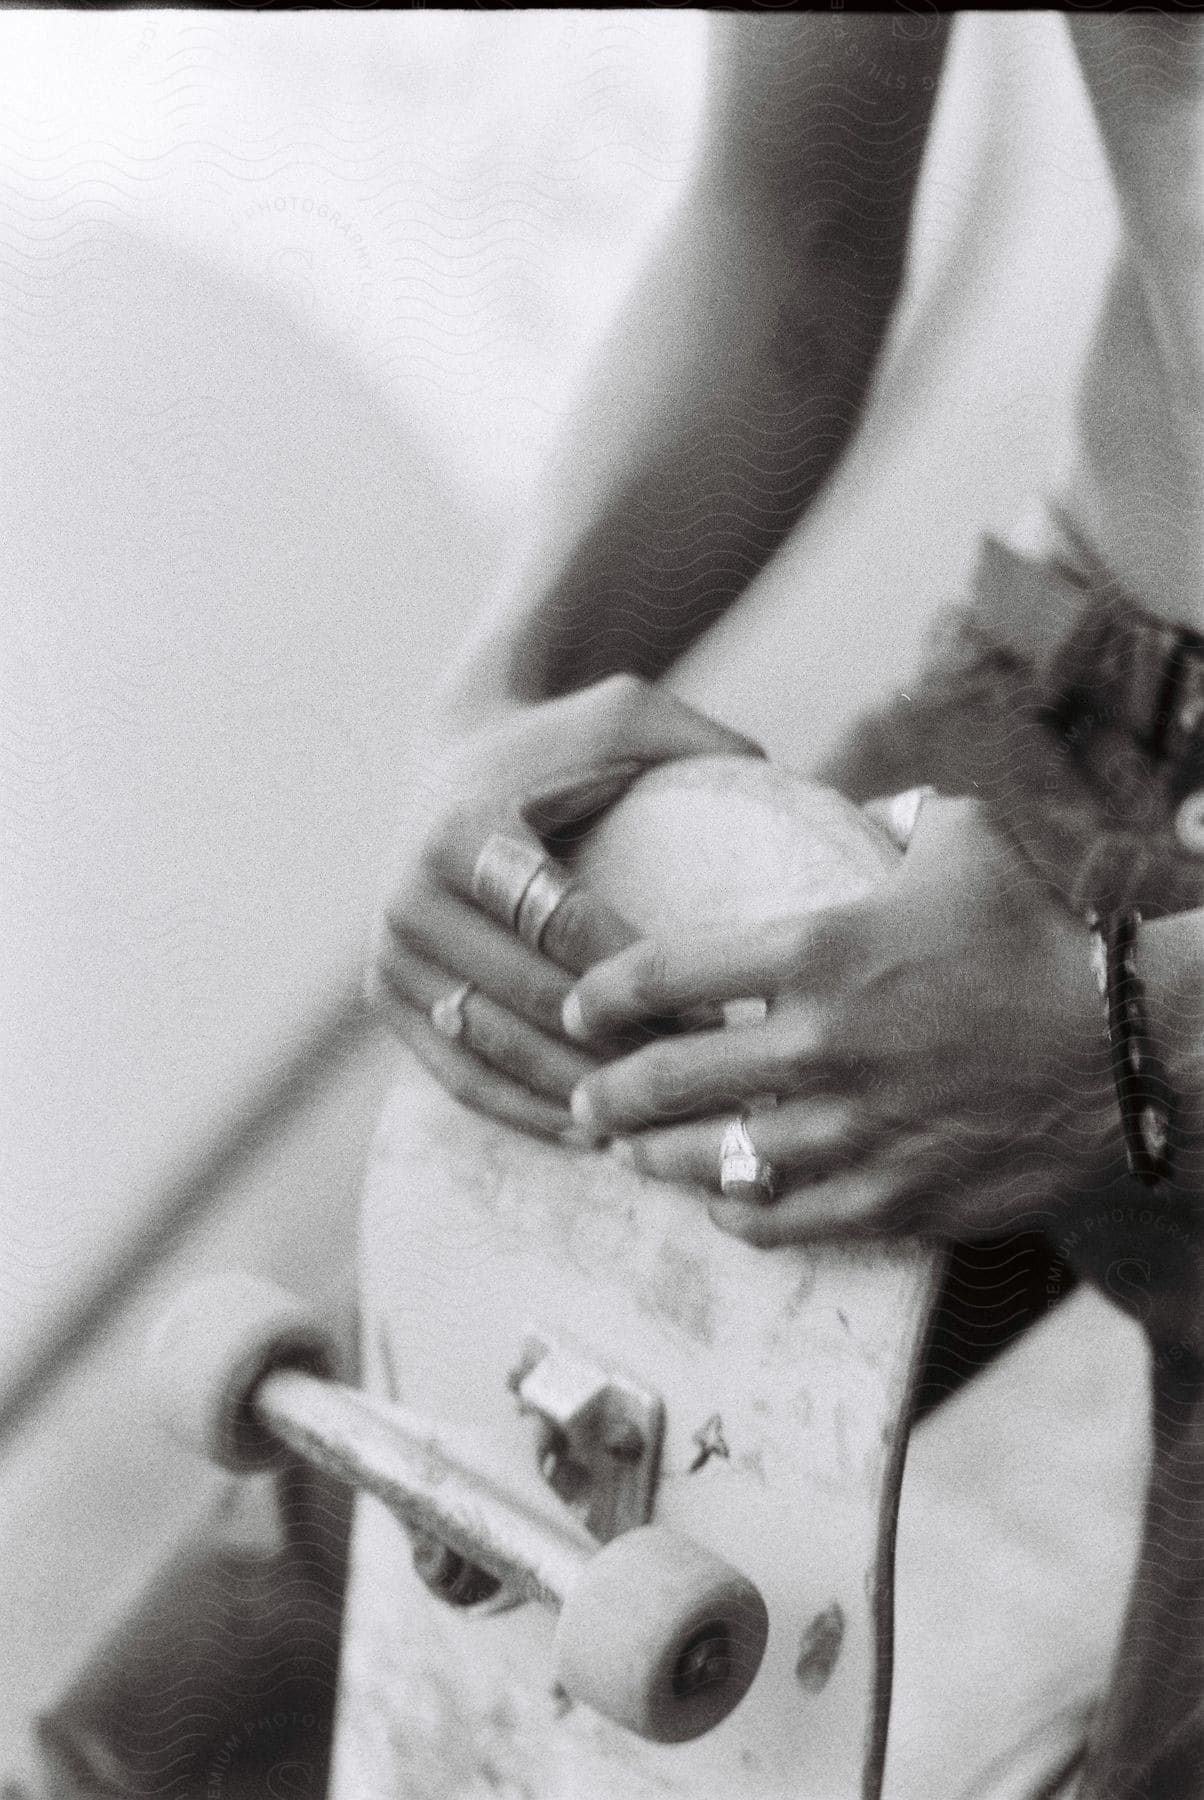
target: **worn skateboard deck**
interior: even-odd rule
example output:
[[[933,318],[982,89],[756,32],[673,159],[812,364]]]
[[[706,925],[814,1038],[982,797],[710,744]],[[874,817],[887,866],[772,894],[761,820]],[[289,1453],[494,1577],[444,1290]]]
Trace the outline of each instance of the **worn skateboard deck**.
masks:
[[[715,1230],[696,1191],[640,1177],[608,1156],[534,1141],[470,1114],[409,1065],[382,1118],[365,1187],[361,1287],[365,1385],[450,1428],[511,1486],[548,1502],[536,1418],[518,1409],[513,1374],[533,1333],[659,1397],[665,1412],[650,1518],[687,1533],[733,1563],[758,1586],[769,1610],[769,1644],[754,1686],[727,1719],[697,1741],[665,1746],[636,1737],[554,1691],[551,1615],[536,1606],[455,1608],[431,1592],[415,1570],[408,1536],[373,1500],[361,1500],[354,1534],[332,1788],[333,1800],[393,1795],[422,1800],[585,1800],[674,1796],[686,1800],[850,1800],[877,1792],[889,1693],[893,1530],[913,1381],[937,1277],[935,1253],[915,1246],[849,1245],[758,1251]],[[786,913],[882,877],[898,852],[815,790],[801,829],[780,773],[750,763],[730,833],[715,833],[715,785],[704,764],[675,779],[672,829],[664,829],[666,792],[635,789],[591,849],[588,874],[643,927]]]

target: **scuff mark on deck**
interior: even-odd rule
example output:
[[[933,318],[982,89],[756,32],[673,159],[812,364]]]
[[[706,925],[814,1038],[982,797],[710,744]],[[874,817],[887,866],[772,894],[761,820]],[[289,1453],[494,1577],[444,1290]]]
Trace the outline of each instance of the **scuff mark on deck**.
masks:
[[[711,1345],[714,1330],[715,1298],[706,1261],[667,1239],[660,1244],[654,1265],[641,1291],[641,1304],[656,1317],[674,1324],[704,1345]]]
[[[698,1454],[689,1466],[689,1474],[701,1470],[712,1457],[717,1456],[723,1459],[730,1459],[730,1450],[724,1436],[721,1417],[715,1413],[692,1436],[692,1441],[698,1448]]]
[[[819,1694],[827,1684],[835,1667],[842,1646],[845,1629],[845,1615],[838,1601],[833,1601],[828,1607],[814,1617],[803,1632],[795,1673],[800,1686],[809,1694]]]

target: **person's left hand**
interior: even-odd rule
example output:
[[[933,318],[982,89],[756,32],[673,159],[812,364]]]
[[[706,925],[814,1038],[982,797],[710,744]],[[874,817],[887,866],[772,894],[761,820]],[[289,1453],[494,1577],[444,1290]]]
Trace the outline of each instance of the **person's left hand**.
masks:
[[[734,1113],[771,1093],[779,1102],[747,1118],[754,1147],[776,1170],[776,1199],[769,1204],[715,1197],[709,1207],[714,1222],[755,1244],[771,1245],[834,1232],[887,1231],[966,1237],[1016,1227],[1049,1229],[1063,1199],[1116,1164],[1121,1139],[1102,1005],[1093,973],[1085,924],[1058,908],[1023,859],[988,825],[975,801],[930,799],[899,869],[872,897],[848,906],[727,932],[642,941],[591,967],[564,1002],[568,1035],[596,1044],[644,1019],[758,995],[768,1004],[763,1021],[656,1040],[590,1073],[573,1092],[574,1115],[644,1173],[718,1189],[721,1138]]]

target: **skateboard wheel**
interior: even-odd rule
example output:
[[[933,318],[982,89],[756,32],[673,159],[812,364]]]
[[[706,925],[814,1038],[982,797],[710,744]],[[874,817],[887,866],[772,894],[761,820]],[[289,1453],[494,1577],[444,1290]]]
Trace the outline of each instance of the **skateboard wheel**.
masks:
[[[251,1401],[258,1384],[271,1370],[300,1368],[319,1376],[332,1376],[338,1357],[330,1334],[299,1300],[271,1283],[240,1273],[196,1283],[179,1292],[157,1320],[147,1347],[146,1382],[154,1409],[165,1428],[185,1445],[226,1470],[243,1474],[268,1466],[280,1454],[280,1446],[257,1419]]]
[[[693,1540],[660,1526],[642,1526],[622,1534],[596,1553],[563,1605],[557,1629],[557,1676],[569,1695],[643,1738],[666,1743],[687,1741],[708,1732],[733,1710],[755,1679],[767,1641],[768,1617],[760,1592],[743,1574]]]

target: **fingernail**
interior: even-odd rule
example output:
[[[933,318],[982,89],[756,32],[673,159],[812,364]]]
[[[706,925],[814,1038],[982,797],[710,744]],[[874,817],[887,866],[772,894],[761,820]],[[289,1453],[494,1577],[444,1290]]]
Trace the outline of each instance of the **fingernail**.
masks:
[[[563,1003],[561,1012],[562,1024],[566,1035],[573,1039],[583,1040],[588,1036],[578,995],[573,991],[568,994]]]
[[[636,1164],[636,1156],[634,1147],[629,1139],[617,1138],[611,1141],[608,1147],[609,1153],[614,1159],[624,1166],[634,1168]]]
[[[599,1133],[595,1111],[589,1095],[583,1088],[579,1087],[571,1094],[570,1109],[573,1117],[579,1127],[590,1132],[596,1137]]]

